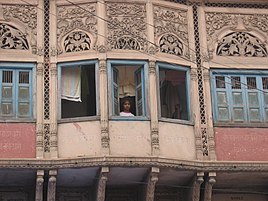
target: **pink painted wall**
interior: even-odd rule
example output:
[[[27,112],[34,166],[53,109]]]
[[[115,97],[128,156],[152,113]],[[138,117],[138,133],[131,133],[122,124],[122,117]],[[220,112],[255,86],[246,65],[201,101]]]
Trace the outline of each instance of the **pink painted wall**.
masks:
[[[31,123],[0,123],[0,158],[35,158],[36,148],[35,150],[36,141],[35,128],[35,124]]]
[[[268,128],[214,128],[215,135],[216,151],[217,156],[217,160],[226,161],[268,161]]]

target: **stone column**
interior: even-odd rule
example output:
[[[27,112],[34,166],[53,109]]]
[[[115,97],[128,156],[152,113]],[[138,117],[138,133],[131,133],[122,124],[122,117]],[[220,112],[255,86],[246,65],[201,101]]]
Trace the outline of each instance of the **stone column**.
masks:
[[[214,172],[210,172],[208,176],[208,178],[205,184],[204,200],[205,201],[211,201],[212,199],[212,190],[213,186],[216,182],[215,176],[216,178],[216,173]]]
[[[99,177],[98,183],[97,184],[96,201],[105,201],[105,195],[106,187],[106,183],[108,179],[109,167],[102,167],[101,170]]]
[[[55,201],[56,199],[56,180],[57,170],[50,170],[49,173],[48,185],[47,196],[47,201]]]
[[[158,175],[160,171],[159,168],[155,167],[153,167],[152,166],[151,171],[148,176],[147,183],[147,185],[145,195],[145,201],[154,201],[155,187],[158,180]]]
[[[36,186],[35,201],[43,201],[43,191],[44,175],[44,170],[37,170]]]
[[[192,188],[191,199],[189,200],[194,201],[199,201],[200,199],[200,189],[201,185],[204,181],[204,173],[202,172],[198,172],[192,184]]]

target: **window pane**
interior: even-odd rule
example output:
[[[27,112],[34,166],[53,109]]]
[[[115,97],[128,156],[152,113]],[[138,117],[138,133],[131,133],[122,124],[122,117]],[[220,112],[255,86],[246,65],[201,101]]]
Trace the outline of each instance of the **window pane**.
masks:
[[[268,89],[268,77],[263,77],[262,79],[263,89]]]
[[[242,105],[243,103],[242,93],[240,92],[234,92],[232,93],[233,97],[233,104],[236,105]]]
[[[247,83],[248,89],[256,89],[257,88],[256,83],[256,77],[247,77]]]
[[[2,82],[5,83],[12,83],[13,76],[13,72],[11,71],[3,71],[2,78]]]
[[[9,115],[13,113],[13,110],[12,103],[3,103],[1,104],[2,114],[5,115]]]
[[[264,93],[264,103],[267,107],[268,103],[268,93]]]
[[[217,92],[217,97],[218,105],[227,105],[227,99],[226,92]]]
[[[252,93],[253,92],[248,93],[249,105],[250,106],[259,106],[258,95],[259,94],[254,92]]]
[[[268,121],[268,109],[265,109],[266,121]]]
[[[241,84],[240,77],[236,76],[231,76],[232,89],[241,89]]]
[[[29,87],[19,87],[19,99],[29,99]]]
[[[5,99],[11,99],[12,97],[12,87],[3,86],[2,89],[2,98]]]
[[[253,108],[255,109],[249,109],[250,120],[253,121],[259,121],[260,119],[259,109]]]
[[[113,82],[117,84],[118,84],[118,74],[116,68],[113,68]]]
[[[225,77],[223,76],[215,76],[216,82],[216,88],[225,88]]]
[[[19,115],[25,116],[29,114],[29,103],[19,103],[18,109],[19,113]]]
[[[229,120],[229,115],[228,108],[218,108],[218,116],[219,120]]]
[[[29,82],[29,72],[19,72],[19,83],[28,84]]]
[[[234,121],[244,121],[244,112],[243,108],[233,108],[233,111]]]

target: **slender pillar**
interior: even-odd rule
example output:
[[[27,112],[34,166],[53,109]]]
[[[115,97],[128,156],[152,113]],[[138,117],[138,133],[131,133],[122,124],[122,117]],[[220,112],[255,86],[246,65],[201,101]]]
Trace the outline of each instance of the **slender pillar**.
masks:
[[[158,175],[160,171],[159,168],[155,167],[152,167],[151,170],[150,174],[148,175],[146,191],[145,197],[145,201],[154,201],[155,187],[158,180]]]
[[[200,199],[200,189],[201,185],[204,181],[204,173],[202,172],[198,172],[192,184],[192,188],[191,199],[189,200],[194,201],[199,201]]]
[[[109,167],[102,167],[101,170],[99,177],[98,184],[97,184],[96,201],[104,201],[105,199],[105,197],[106,183],[108,179]]]
[[[35,201],[43,201],[43,191],[44,175],[44,170],[37,170],[36,186]]]
[[[214,172],[211,173],[209,173],[208,178],[205,184],[205,190],[204,197],[204,201],[211,201],[212,199],[212,192],[213,186],[216,182],[215,176],[216,178],[216,173]]]
[[[49,173],[48,185],[47,196],[47,201],[55,201],[56,199],[56,180],[57,170],[50,170]]]

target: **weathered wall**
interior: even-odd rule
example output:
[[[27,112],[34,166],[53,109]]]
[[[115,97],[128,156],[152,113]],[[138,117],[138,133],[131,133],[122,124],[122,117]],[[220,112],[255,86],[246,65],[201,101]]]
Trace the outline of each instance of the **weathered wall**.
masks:
[[[247,201],[253,201],[251,200],[258,201],[265,201],[267,200],[267,196],[265,195],[258,195],[250,194],[246,194],[242,193],[244,194],[214,194],[212,197],[212,201],[242,201],[240,200]]]
[[[236,161],[234,160],[243,161],[268,161],[268,154],[267,156],[268,149],[268,141],[267,128],[215,128],[215,134],[216,152],[218,160],[225,160]]]
[[[35,147],[36,143],[35,128],[35,124],[31,123],[0,123],[0,158],[35,158],[35,152],[36,148]]]

